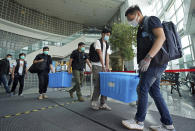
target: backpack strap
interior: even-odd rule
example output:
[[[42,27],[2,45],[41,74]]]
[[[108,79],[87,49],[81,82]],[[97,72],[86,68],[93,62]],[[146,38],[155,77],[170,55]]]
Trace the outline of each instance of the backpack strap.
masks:
[[[101,49],[103,52],[103,43],[102,39],[99,39],[99,40],[101,44]],[[109,47],[109,45],[106,40],[105,44],[106,42],[106,54],[108,49]]]
[[[103,43],[102,39],[99,39],[101,46],[101,50],[103,53]]]
[[[20,65],[19,60],[18,58],[16,61],[15,69],[15,73],[18,73],[19,67],[19,63]]]
[[[107,56],[106,58],[107,54],[107,51],[109,47],[108,43],[107,42],[106,40],[105,44],[106,42],[106,46],[105,59],[105,63],[103,64],[107,65],[106,64],[107,59],[106,61]],[[103,43],[102,38],[100,39],[99,40],[101,44],[101,50],[103,53]]]
[[[17,59],[16,62],[15,73],[18,74],[18,72],[20,65],[20,59]],[[27,63],[24,59],[24,63],[22,75],[24,75],[26,70],[26,65]]]
[[[145,16],[143,20],[143,28],[144,32],[150,33],[149,32],[149,17],[147,16]]]
[[[153,35],[151,31],[150,33],[149,26],[149,21],[150,17],[146,16],[145,16],[143,20],[143,28],[142,37],[149,37],[152,42],[154,40],[154,36]]]

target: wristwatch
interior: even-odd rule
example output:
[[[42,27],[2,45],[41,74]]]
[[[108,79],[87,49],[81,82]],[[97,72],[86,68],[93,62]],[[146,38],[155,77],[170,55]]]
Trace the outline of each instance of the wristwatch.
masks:
[[[147,54],[145,58],[148,59],[146,58],[153,59],[153,57],[152,57],[148,54]]]

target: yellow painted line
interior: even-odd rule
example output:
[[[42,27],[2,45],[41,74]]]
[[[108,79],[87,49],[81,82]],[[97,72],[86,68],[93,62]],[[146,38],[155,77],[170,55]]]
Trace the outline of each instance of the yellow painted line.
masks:
[[[56,103],[56,105],[45,107],[43,107],[39,109],[34,109],[30,111],[26,111],[21,113],[18,113],[14,115],[10,115],[2,116],[2,118],[9,118],[15,116],[19,116],[25,114],[29,114],[33,112],[36,112],[48,109],[53,109],[51,108],[59,107],[59,105],[63,106],[66,104],[61,104],[57,105]],[[74,101],[70,102],[67,102],[66,105],[68,105],[72,103],[72,104],[77,102],[78,101]]]
[[[45,110],[47,108],[44,107],[42,108],[41,109],[41,110]]]
[[[18,116],[22,114],[21,113],[18,113],[14,116]]]
[[[24,112],[24,114],[29,114],[30,112],[31,111],[28,111]]]
[[[31,111],[36,112],[40,110],[35,110],[37,109]]]
[[[7,118],[10,118],[12,116],[10,115],[8,115],[3,117]]]

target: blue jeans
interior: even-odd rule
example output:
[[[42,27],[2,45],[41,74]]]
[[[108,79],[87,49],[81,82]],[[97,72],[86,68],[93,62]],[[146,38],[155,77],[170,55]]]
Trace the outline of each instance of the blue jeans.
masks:
[[[6,91],[6,93],[10,93],[10,90],[8,84],[7,75],[3,74],[4,75],[0,75],[0,82],[2,82]]]
[[[165,70],[167,66],[167,64],[163,64],[165,65],[154,67],[150,66],[146,72],[142,73],[140,73],[140,81],[138,87],[138,103],[137,112],[135,118],[137,121],[142,122],[145,120],[146,115],[147,111],[148,97],[148,92],[154,101],[156,106],[158,109],[161,116],[161,122],[166,125],[171,125],[173,124],[172,119],[170,115],[166,104],[160,92],[160,86],[161,76],[162,74]]]

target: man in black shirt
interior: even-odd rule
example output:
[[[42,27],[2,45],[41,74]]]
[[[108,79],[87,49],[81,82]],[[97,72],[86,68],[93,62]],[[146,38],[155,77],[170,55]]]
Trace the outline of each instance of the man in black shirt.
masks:
[[[85,101],[84,100],[81,93],[81,86],[83,82],[84,73],[83,71],[85,67],[87,61],[88,66],[91,68],[92,68],[90,62],[89,62],[87,54],[84,53],[85,49],[85,44],[82,42],[81,41],[78,45],[78,49],[73,51],[70,57],[69,65],[68,70],[69,73],[71,73],[71,66],[72,68],[73,76],[74,76],[76,84],[75,85],[69,92],[71,97],[73,98],[73,93],[76,91],[78,99],[81,102]]]
[[[6,91],[7,94],[10,94],[10,89],[9,89],[7,77],[9,73],[10,69],[10,63],[12,56],[13,55],[9,54],[4,59],[0,60],[0,82],[2,82]]]
[[[143,123],[145,119],[147,111],[148,97],[148,92],[155,102],[156,105],[160,113],[161,117],[162,126],[153,126],[149,127],[153,130],[158,131],[175,131],[173,124],[172,119],[170,115],[166,104],[160,92],[160,82],[162,73],[164,72],[166,68],[168,63],[163,64],[165,65],[160,65],[153,59],[159,51],[161,48],[166,38],[165,37],[164,31],[162,27],[161,21],[156,17],[154,16],[148,17],[144,17],[139,7],[137,5],[131,7],[126,11],[125,15],[132,26],[139,26],[137,34],[137,61],[139,65],[140,79],[140,81],[138,87],[138,103],[137,112],[135,118],[130,120],[126,120],[122,121],[122,124],[129,129],[133,129],[142,130],[144,129],[144,123]],[[150,35],[151,33],[154,39],[151,39]],[[148,19],[147,25],[145,24],[147,19]],[[146,27],[148,27],[148,32],[146,31]]]
[[[41,100],[44,98],[48,98],[49,97],[45,95],[47,94],[45,94],[47,90],[49,78],[48,79],[48,75],[51,69],[52,72],[54,72],[52,64],[52,60],[50,55],[48,55],[49,49],[48,47],[44,47],[43,49],[43,53],[36,56],[33,62],[34,63],[44,62],[42,63],[45,64],[45,69],[39,73],[38,72],[39,84],[39,89],[40,97],[39,95],[38,99]]]

